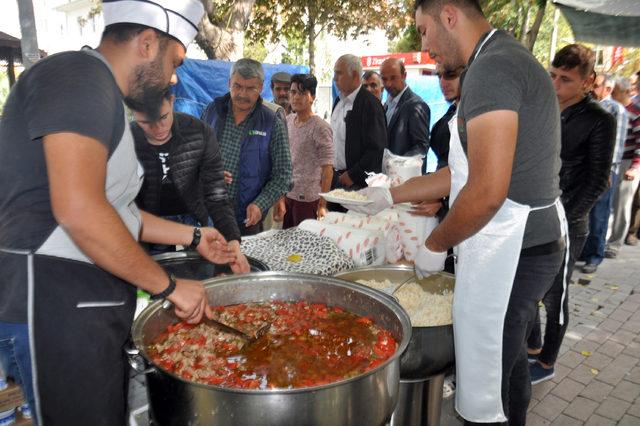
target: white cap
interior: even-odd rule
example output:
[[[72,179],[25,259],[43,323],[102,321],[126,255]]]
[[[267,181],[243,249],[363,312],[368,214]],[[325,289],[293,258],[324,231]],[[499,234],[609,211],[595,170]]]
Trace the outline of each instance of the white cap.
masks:
[[[204,8],[200,0],[103,0],[103,10],[105,26],[120,23],[131,23],[143,25],[156,29],[169,35],[181,42],[186,49],[193,40],[197,33],[199,24],[204,14]]]

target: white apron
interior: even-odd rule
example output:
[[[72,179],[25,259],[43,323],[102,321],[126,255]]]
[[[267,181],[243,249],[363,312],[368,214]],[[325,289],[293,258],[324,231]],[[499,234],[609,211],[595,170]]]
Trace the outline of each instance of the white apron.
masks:
[[[520,255],[526,223],[530,211],[556,207],[564,235],[567,235],[564,210],[559,200],[550,205],[535,208],[515,202],[507,198],[496,214],[479,232],[457,245],[456,281],[453,305],[453,319],[456,365],[456,409],[465,420],[476,422],[506,422],[501,395],[502,371],[502,346],[504,321]],[[451,176],[450,200],[452,205],[468,179],[468,162],[459,138],[456,113],[449,123],[451,137],[448,160]],[[485,39],[478,50],[477,56],[484,44],[493,35],[494,29]]]

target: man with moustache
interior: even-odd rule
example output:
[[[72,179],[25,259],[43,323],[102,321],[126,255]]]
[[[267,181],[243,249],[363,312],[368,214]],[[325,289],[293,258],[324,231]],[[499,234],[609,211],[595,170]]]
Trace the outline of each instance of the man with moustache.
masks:
[[[527,331],[534,320],[538,302],[550,287],[565,255],[565,242],[561,228],[566,229],[566,219],[559,199],[560,139],[560,113],[554,90],[547,72],[523,45],[506,33],[491,28],[476,0],[416,0],[415,17],[423,49],[447,69],[468,68],[461,78],[461,99],[450,127],[451,135],[448,166],[426,176],[414,178],[403,185],[391,189],[371,188],[360,191],[372,201],[366,206],[348,206],[362,212],[373,213],[396,203],[439,199],[450,194],[450,211],[421,247],[415,262],[416,272],[422,275],[442,270],[448,248],[454,247],[457,254],[456,285],[453,306],[453,321],[456,350],[456,409],[468,423],[493,423],[508,421],[510,425],[524,425],[531,392],[525,343]]]
[[[285,116],[290,114],[292,110],[289,100],[289,92],[291,85],[291,74],[284,72],[277,72],[272,75],[270,88],[273,96],[273,102],[284,109]],[[287,119],[283,117],[283,119]]]
[[[385,111],[387,123],[388,148],[391,153],[402,156],[426,155],[429,147],[429,136],[430,110],[426,103],[407,86],[406,81],[407,73],[403,62],[396,58],[388,58],[382,64],[380,70],[383,85],[388,95],[385,105]]]
[[[153,299],[169,299],[174,305],[177,316],[195,324],[209,308],[202,283],[170,276],[144,252],[136,240],[165,244],[191,245],[210,260],[222,263],[236,260],[215,228],[197,228],[169,222],[139,210],[134,203],[142,175],[127,122],[124,104],[158,118],[161,100],[182,61],[204,12],[199,0],[177,0],[156,2],[103,0],[103,12],[106,26],[98,48],[52,55],[25,71],[8,96],[0,129],[0,269],[0,340],[9,341],[12,353],[10,364],[22,379],[37,424],[54,425],[124,425],[126,421],[126,379],[128,372],[122,349],[128,339],[136,305],[136,286],[149,292]]]
[[[236,219],[242,235],[254,235],[263,231],[263,221],[268,211],[290,188],[292,170],[287,131],[284,123],[271,108],[265,106],[260,95],[263,89],[264,71],[260,63],[252,59],[244,58],[237,61],[231,68],[229,84],[230,92],[210,103],[202,114],[202,119],[214,129],[221,148],[225,172],[229,188],[229,195],[235,210]]]
[[[380,74],[373,70],[369,70],[364,73],[362,78],[363,82],[363,87],[368,91],[374,95],[378,100],[382,102],[382,96],[383,88],[381,79]]]

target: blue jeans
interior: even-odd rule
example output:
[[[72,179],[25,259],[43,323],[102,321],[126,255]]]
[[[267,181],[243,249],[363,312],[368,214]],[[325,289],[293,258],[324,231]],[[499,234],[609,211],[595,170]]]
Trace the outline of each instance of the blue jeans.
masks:
[[[35,406],[29,345],[28,325],[21,323],[10,323],[0,321],[0,363],[6,375],[13,378],[17,384],[21,386],[26,399],[32,412],[35,413]],[[32,418],[35,423],[35,415]]]
[[[612,209],[615,190],[618,180],[618,174],[612,171],[611,176],[611,187],[605,192],[601,196],[592,209],[589,216],[590,224],[589,235],[585,243],[580,259],[584,260],[588,264],[598,265],[603,262],[606,243],[606,236],[608,228],[609,219]]]

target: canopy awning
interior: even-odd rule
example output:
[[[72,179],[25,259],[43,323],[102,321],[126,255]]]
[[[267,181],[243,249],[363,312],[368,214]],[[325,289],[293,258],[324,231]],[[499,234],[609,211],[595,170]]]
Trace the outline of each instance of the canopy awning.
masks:
[[[553,2],[563,13],[570,25],[577,41],[592,43],[601,45],[620,46],[640,46],[640,0],[553,0]]]

